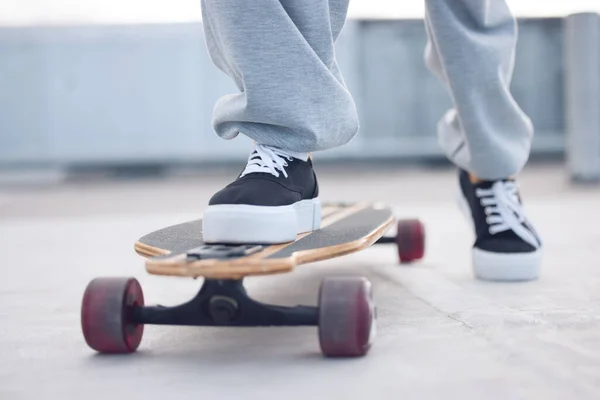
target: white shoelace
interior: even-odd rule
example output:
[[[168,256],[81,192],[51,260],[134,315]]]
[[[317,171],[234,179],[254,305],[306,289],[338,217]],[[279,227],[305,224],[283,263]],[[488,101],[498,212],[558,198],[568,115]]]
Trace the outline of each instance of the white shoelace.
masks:
[[[247,174],[259,172],[272,174],[276,177],[280,177],[280,171],[287,179],[288,175],[284,167],[288,166],[288,161],[292,161],[293,159],[289,154],[279,149],[273,147],[262,145],[256,145],[254,151],[250,156],[246,167],[240,176],[242,177]]]
[[[489,225],[489,233],[493,235],[508,230],[512,230],[520,237],[535,248],[540,246],[537,236],[533,231],[523,226],[523,223],[531,227],[524,214],[523,208],[518,199],[518,190],[517,185],[513,182],[508,182],[498,181],[493,184],[491,188],[487,189],[478,188],[475,193],[484,209],[486,216],[486,220]]]

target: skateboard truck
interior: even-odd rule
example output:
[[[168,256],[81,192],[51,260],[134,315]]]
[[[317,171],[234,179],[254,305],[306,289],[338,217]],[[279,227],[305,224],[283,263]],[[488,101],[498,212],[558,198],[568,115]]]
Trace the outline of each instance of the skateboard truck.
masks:
[[[223,280],[207,279],[195,297],[186,303],[172,307],[145,305],[141,286],[135,278],[107,278],[95,278],[88,285],[83,297],[81,320],[85,340],[90,347],[101,353],[130,353],[136,350],[141,341],[145,325],[213,326],[230,327],[307,326],[317,326],[319,342],[324,355],[330,357],[355,357],[365,355],[372,343],[375,331],[376,310],[369,281],[360,277],[337,277],[325,278],[321,284],[317,306],[299,306],[289,307],[264,304],[254,300],[248,296],[241,280]]]
[[[138,324],[201,326],[243,326],[247,327],[268,326],[313,326],[318,325],[318,308],[307,306],[284,307],[264,304],[256,301],[248,296],[241,280],[205,280],[200,290],[194,298],[187,302],[176,307],[152,306],[139,306],[132,309],[132,322]]]

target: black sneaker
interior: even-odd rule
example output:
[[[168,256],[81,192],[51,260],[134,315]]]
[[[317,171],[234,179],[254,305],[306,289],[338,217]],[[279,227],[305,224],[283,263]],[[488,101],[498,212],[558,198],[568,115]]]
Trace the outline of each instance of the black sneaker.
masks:
[[[230,243],[234,244],[253,243],[270,244],[294,241],[298,234],[319,229],[321,221],[321,207],[318,195],[318,185],[311,161],[307,154],[299,154],[263,145],[256,145],[245,168],[236,180],[214,195],[211,199],[203,217],[203,238],[205,243]]]
[[[525,216],[521,200],[516,183],[509,179],[471,183],[468,172],[460,171],[459,179],[462,196],[461,209],[471,220],[474,226],[476,239],[472,249],[473,267],[476,275],[479,279],[497,281],[517,281],[532,280],[538,278],[542,254],[540,238],[530,221]]]

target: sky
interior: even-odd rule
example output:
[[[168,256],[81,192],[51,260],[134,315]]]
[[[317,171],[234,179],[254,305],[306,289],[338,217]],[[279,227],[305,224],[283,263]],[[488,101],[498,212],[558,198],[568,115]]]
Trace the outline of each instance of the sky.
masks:
[[[201,21],[200,0],[0,0],[0,25],[18,26],[23,25],[58,25],[103,24],[158,23],[191,22]],[[372,18],[419,18],[423,16],[424,0],[350,0],[349,18],[367,17]],[[573,12],[588,11],[600,12],[600,0],[506,0],[514,13],[520,16],[563,16]]]

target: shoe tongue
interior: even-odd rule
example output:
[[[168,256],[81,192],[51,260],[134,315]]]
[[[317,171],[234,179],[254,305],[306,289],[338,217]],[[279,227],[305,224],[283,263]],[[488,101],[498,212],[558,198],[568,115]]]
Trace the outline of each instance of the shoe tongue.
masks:
[[[309,157],[309,153],[303,153],[285,150],[283,150],[284,153],[294,158],[299,159],[306,162],[307,161]]]
[[[492,187],[494,183],[494,181],[479,181],[471,184],[475,188],[488,189]]]
[[[310,153],[306,153],[298,152],[287,150],[277,147],[270,146],[266,146],[264,147],[269,147],[272,149],[276,149],[277,151],[286,155],[306,162],[308,160]],[[254,150],[254,153],[256,153],[256,150]]]
[[[495,183],[499,181],[506,183],[507,182],[514,182],[514,180],[512,179],[500,179],[502,180],[490,181],[479,181],[472,184],[474,188],[475,187],[480,188],[487,189],[491,188],[494,184]]]
[[[308,161],[309,157],[309,153],[294,153],[296,154],[291,154],[292,156],[293,157],[301,160],[305,162]]]

